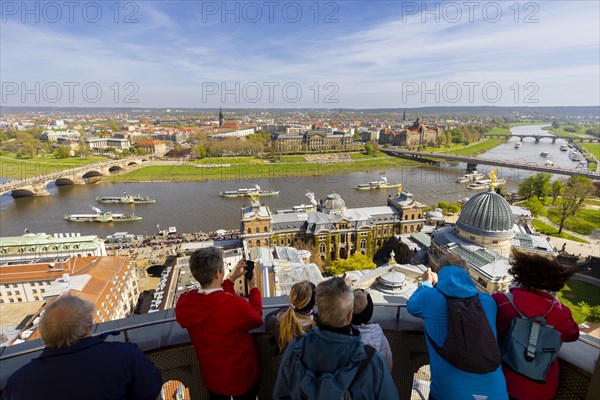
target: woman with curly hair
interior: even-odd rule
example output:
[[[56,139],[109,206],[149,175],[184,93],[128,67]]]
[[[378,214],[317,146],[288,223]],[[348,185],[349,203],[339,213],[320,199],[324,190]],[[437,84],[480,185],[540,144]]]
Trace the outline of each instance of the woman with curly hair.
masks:
[[[545,316],[547,324],[553,326],[561,335],[561,342],[571,342],[577,340],[579,336],[579,330],[568,308],[557,300],[557,292],[561,290],[576,270],[563,267],[556,259],[550,259],[545,256],[517,251],[513,250],[510,262],[512,267],[508,272],[514,276],[514,281],[509,290],[512,294],[514,306],[504,293],[496,293],[492,296],[497,304],[497,332],[500,340],[507,334],[513,319],[520,316],[519,312],[530,318],[538,316]],[[519,374],[503,363],[503,371],[505,376],[510,399],[529,400],[527,399],[546,400],[554,399],[557,393],[559,381],[559,372],[558,359],[555,359],[547,374],[545,383],[537,383]]]

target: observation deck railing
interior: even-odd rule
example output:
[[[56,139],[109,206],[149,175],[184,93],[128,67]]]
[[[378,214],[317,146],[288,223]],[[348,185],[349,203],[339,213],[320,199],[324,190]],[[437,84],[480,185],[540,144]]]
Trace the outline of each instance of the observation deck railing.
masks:
[[[208,394],[203,383],[193,347],[186,331],[175,322],[174,309],[167,310],[103,323],[95,327],[96,333],[115,332],[116,336],[111,336],[106,340],[133,342],[139,346],[161,371],[164,383],[172,380],[180,382],[190,390],[191,399],[208,399]],[[429,379],[428,373],[418,370],[429,363],[422,321],[409,315],[405,308],[405,304],[393,303],[376,304],[372,321],[380,324],[390,344],[393,355],[393,366],[392,375],[401,399],[419,398],[413,390],[415,379],[422,381]],[[559,356],[561,371],[558,399],[599,399],[600,387],[600,346],[597,341],[590,337],[583,337],[576,342],[563,344]],[[39,355],[44,346],[40,340],[36,340],[9,347],[0,348],[0,389],[4,387],[9,376],[20,367]],[[261,379],[259,399],[271,399],[276,373],[270,364],[276,348],[270,343],[272,334],[261,327],[253,332],[261,364]],[[275,298],[277,302],[263,305],[263,314],[286,305],[284,298]]]

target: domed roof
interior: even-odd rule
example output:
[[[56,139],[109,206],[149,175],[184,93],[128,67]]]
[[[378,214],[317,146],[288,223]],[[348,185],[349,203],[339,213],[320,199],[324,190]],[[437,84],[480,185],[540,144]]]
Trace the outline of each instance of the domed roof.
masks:
[[[510,238],[514,236],[512,212],[509,203],[500,195],[492,191],[477,194],[467,201],[462,210],[456,224],[459,229],[471,234],[487,237],[496,238]]]
[[[333,213],[345,211],[346,209],[345,201],[344,201],[339,194],[334,193],[327,196],[322,202],[322,211],[326,213]]]

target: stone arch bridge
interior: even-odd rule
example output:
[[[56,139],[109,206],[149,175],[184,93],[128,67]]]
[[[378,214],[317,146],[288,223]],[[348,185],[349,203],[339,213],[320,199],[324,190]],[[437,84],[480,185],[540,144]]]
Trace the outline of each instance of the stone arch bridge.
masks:
[[[149,160],[151,156],[139,156],[137,157],[131,157],[118,160],[111,160],[90,164],[75,168],[71,168],[31,178],[19,180],[13,180],[0,185],[0,196],[10,192],[13,197],[46,196],[50,195],[47,185],[53,182],[58,186],[65,185],[71,185],[86,184],[89,178],[105,176],[118,171],[122,171],[130,168],[139,166],[144,162]]]

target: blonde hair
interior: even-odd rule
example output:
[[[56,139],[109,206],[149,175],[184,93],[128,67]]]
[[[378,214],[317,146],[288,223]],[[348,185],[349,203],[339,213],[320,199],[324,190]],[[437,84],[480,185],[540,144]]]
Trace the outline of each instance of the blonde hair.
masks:
[[[61,348],[71,346],[83,338],[88,336],[93,322],[93,314],[96,307],[90,302],[73,295],[67,294],[62,296],[47,306],[40,320],[39,331],[46,346],[52,348]]]
[[[292,305],[278,316],[279,327],[277,337],[277,342],[279,349],[283,351],[292,340],[298,336],[302,335],[316,324],[310,315],[300,314],[295,310],[302,309],[308,305],[313,297],[313,289],[314,285],[308,281],[302,281],[293,285],[289,294],[290,301]]]

